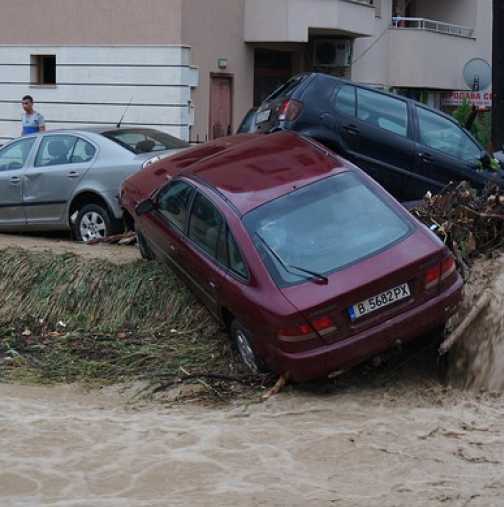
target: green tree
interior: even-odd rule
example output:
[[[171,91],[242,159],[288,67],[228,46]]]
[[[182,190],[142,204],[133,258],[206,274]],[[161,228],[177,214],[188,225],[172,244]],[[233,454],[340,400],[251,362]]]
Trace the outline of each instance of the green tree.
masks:
[[[488,148],[491,140],[491,113],[486,112],[484,113],[479,113],[471,128],[471,132],[480,143],[486,148]],[[463,127],[465,127],[466,122],[470,115],[472,110],[472,106],[469,100],[465,98],[461,105],[453,112],[453,116],[459,123]]]

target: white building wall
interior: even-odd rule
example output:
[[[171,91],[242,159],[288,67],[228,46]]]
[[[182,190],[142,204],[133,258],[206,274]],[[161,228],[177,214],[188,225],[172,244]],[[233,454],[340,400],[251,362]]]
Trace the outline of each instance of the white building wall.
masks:
[[[123,121],[123,126],[140,126],[157,128],[183,139],[189,139],[191,88],[198,85],[198,72],[190,66],[190,47],[165,45],[105,46],[12,46],[1,45],[0,50],[0,137],[16,137],[20,133],[21,97],[27,94],[34,96],[36,110],[45,116],[48,129],[88,126],[115,125],[131,102]],[[56,86],[31,84],[31,55],[56,54]]]
[[[353,50],[353,61],[351,73],[352,80],[372,85],[383,86],[387,86],[389,81],[388,63],[389,55],[389,43],[388,30],[391,24],[392,18],[392,0],[381,0],[380,16],[375,18],[374,36],[370,37],[355,38]]]
[[[431,19],[464,26],[473,27],[476,17],[479,3],[486,2],[486,0],[417,0],[414,5],[414,9],[413,16],[415,17]]]

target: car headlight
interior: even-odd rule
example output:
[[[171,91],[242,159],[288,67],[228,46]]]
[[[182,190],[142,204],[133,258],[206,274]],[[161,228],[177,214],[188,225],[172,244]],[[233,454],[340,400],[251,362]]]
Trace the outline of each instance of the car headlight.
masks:
[[[162,159],[158,156],[155,156],[143,162],[142,167],[142,169],[144,169],[149,166],[156,162],[157,162]]]

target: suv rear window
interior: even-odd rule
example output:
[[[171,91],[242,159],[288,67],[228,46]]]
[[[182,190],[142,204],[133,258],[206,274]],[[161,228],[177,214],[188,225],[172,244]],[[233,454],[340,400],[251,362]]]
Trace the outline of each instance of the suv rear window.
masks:
[[[152,129],[120,129],[104,132],[103,136],[117,143],[128,150],[136,154],[163,151],[173,149],[184,148],[189,147],[189,144],[182,140],[160,131]]]
[[[293,92],[296,87],[302,83],[308,76],[306,73],[301,75],[295,76],[275,90],[270,96],[265,99],[265,102],[270,101],[282,96],[287,96]]]
[[[386,249],[409,234],[410,225],[355,174],[348,171],[311,184],[268,203],[248,213],[244,219],[244,223],[277,286],[284,287],[305,282],[307,275],[290,268],[294,266],[323,275],[328,274]]]

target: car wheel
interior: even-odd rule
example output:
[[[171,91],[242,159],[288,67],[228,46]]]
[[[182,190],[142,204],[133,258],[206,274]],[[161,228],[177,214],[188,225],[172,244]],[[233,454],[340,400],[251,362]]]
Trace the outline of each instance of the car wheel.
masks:
[[[258,358],[254,350],[253,344],[253,340],[249,331],[245,329],[239,321],[235,320],[231,323],[230,332],[233,342],[245,366],[254,374],[267,371],[267,369],[263,361]]]
[[[155,259],[155,255],[154,255],[145,238],[141,232],[137,231],[136,233],[138,246],[140,253],[143,259],[148,260],[153,260]]]
[[[121,232],[122,227],[119,221],[110,216],[109,212],[102,206],[94,204],[89,204],[82,207],[78,212],[74,227],[74,235],[77,240],[85,242],[101,239],[114,234]]]

